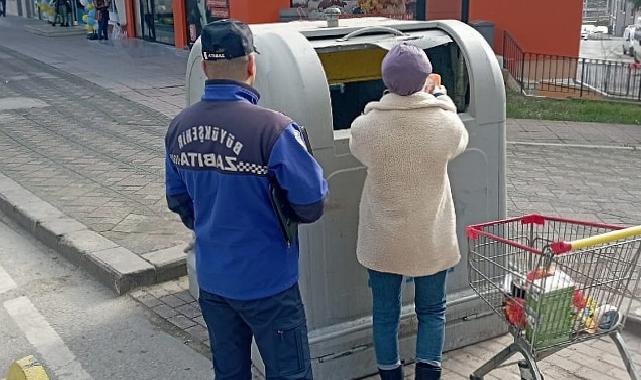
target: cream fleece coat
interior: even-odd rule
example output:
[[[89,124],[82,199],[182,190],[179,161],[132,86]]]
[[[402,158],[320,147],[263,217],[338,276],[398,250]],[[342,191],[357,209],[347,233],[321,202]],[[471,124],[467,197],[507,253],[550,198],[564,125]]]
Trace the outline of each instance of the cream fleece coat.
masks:
[[[468,134],[456,111],[456,107],[448,96],[435,97],[423,92],[407,96],[386,94],[377,102],[368,103],[363,114],[352,123],[350,147],[353,154],[368,169],[361,200],[357,253],[359,262],[367,268],[378,271],[413,276],[431,275],[454,266],[460,261],[460,255],[456,232],[456,218],[447,169],[448,161],[465,151],[468,141]]]

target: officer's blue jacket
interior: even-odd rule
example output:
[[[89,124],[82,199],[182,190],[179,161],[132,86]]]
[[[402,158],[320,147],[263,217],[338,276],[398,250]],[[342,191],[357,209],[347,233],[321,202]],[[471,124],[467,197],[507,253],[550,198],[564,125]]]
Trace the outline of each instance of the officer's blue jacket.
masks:
[[[303,223],[310,223],[321,217],[328,188],[321,168],[305,147],[299,128],[292,120],[277,112],[258,106],[259,95],[252,87],[237,82],[208,80],[201,101],[187,108],[172,121],[166,135],[166,192],[169,208],[180,216],[184,224],[195,231],[195,246],[198,281],[202,290],[228,298],[243,300],[259,299],[280,293],[294,285],[298,279],[298,242],[288,245],[281,229],[270,199],[270,182],[276,182],[286,197],[295,219]]]

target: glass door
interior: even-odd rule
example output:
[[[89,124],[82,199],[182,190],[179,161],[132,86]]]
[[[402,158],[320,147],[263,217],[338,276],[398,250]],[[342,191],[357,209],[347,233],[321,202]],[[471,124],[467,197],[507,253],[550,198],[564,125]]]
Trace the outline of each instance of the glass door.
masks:
[[[155,0],[140,0],[141,29],[142,33],[142,38],[145,40],[154,42],[156,41],[155,20]]]
[[[211,22],[223,19],[226,19],[230,17],[229,6],[229,0],[184,0],[185,4],[186,26],[186,31],[190,45],[194,43],[200,35],[204,25]]]
[[[205,9],[204,4],[204,0],[185,0],[186,26],[187,31],[188,41],[191,44],[195,43],[197,39],[200,35],[205,21],[206,23],[206,18],[204,12]]]
[[[141,25],[142,29],[142,38],[148,41],[156,42],[173,45],[175,40],[174,35],[174,20],[172,0],[140,0]]]
[[[175,40],[174,29],[174,17],[172,0],[153,0],[155,4],[154,15],[154,28],[156,39],[155,37],[156,42],[172,45],[174,45]]]

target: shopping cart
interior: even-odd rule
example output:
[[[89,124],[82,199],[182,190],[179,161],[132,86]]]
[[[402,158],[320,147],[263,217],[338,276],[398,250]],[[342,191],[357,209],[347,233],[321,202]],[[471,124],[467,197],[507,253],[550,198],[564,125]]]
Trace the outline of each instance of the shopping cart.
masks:
[[[608,335],[613,339],[623,359],[630,377],[634,380],[640,379],[621,334],[638,282],[637,264],[641,253],[641,226],[630,228],[537,215],[528,216],[470,226],[466,229],[469,245],[468,263],[470,286],[490,307],[495,313],[505,320],[514,339],[513,343],[495,356],[470,376],[472,380],[481,379],[516,353],[521,353],[525,359],[518,363],[522,380],[542,380],[543,376],[535,363],[546,357],[573,344]]]

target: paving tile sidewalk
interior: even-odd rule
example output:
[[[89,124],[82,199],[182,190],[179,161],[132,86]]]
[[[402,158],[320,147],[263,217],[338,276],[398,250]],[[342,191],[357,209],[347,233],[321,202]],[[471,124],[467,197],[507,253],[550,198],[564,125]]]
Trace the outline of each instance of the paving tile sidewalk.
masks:
[[[508,198],[508,215],[515,216],[533,212],[616,224],[631,225],[641,224],[641,169],[641,151],[590,149],[571,147],[517,145],[508,145],[507,156],[507,173],[506,177]]]
[[[0,19],[0,31],[3,38],[0,45],[20,52],[70,74],[78,76],[126,98],[149,107],[169,117],[173,117],[184,107],[186,62],[189,52],[168,46],[136,40],[101,42],[87,40],[80,36],[74,36],[53,38],[31,34],[24,30],[25,25],[40,21],[14,17]],[[597,123],[582,123],[557,121],[524,120],[510,119],[508,123],[507,137],[509,141],[520,142],[551,143],[587,145],[616,145],[641,146],[641,127],[632,125],[620,125]]]
[[[40,24],[44,22],[20,17],[0,18],[0,45],[11,49],[38,60],[48,65],[89,81],[133,101],[147,106],[169,117],[175,116],[184,106],[184,84],[187,59],[189,52],[169,46],[134,39],[123,41],[89,41],[83,35],[55,37],[36,35],[25,30],[25,26],[32,24]]]
[[[190,237],[176,217],[166,211],[162,180],[163,175],[162,138],[170,117],[179,111],[184,101],[184,74],[187,52],[139,41],[102,44],[77,37],[48,38],[23,32],[24,19],[0,19],[0,150],[0,171],[40,197],[104,236],[142,256],[184,243]],[[507,162],[508,212],[512,215],[537,212],[623,224],[641,224],[641,152],[632,150],[561,147],[548,144],[641,146],[641,127],[584,123],[508,120],[508,141]],[[185,277],[175,281],[136,291],[132,295],[196,343],[207,347],[206,331],[195,301],[188,295]],[[543,370],[555,379],[577,379],[626,378],[612,343],[594,342],[562,352],[558,358],[544,363]],[[508,342],[505,337],[446,354],[447,379],[463,379],[484,360]],[[514,365],[492,376],[502,379],[517,378]],[[634,336],[629,339],[640,364],[641,340]],[[25,55],[37,58],[42,64],[1,46],[22,51]],[[7,97],[12,99],[14,107],[7,107]]]
[[[188,282],[186,276],[182,278],[131,292],[132,297],[149,308],[155,314],[166,321],[185,339],[185,343],[200,349],[203,354],[208,355],[209,342],[205,323],[198,309],[197,301],[192,298],[188,291]],[[608,337],[572,346],[546,359],[539,365],[547,379],[584,380],[618,379],[623,380],[629,379],[622,361],[615,346]],[[495,354],[511,343],[511,336],[506,335],[491,340],[446,353],[443,364],[445,372],[443,379],[461,380],[469,379],[469,375]],[[516,363],[521,358],[517,355],[500,368],[490,373],[486,378],[490,380],[520,380]],[[632,329],[623,333],[628,347],[632,350],[635,364],[641,369],[641,331]],[[413,365],[408,365],[405,370],[406,378],[413,379]],[[363,380],[377,380],[376,375]]]
[[[0,110],[0,172],[10,177],[38,196],[107,238],[139,255],[143,255],[184,244],[190,237],[176,217],[167,212],[163,192],[163,137],[170,118],[183,106],[184,74],[187,52],[141,41],[132,41],[103,44],[77,36],[50,38],[24,32],[24,23],[33,21],[9,17],[0,21],[0,81],[0,97],[20,103],[18,108]],[[584,123],[508,120],[508,139],[514,143],[508,144],[507,155],[508,211],[510,215],[538,212],[624,224],[641,224],[641,211],[635,206],[641,198],[641,152],[629,149],[590,149],[577,147],[585,145],[641,146],[641,127]],[[545,144],[574,144],[568,148]],[[19,49],[24,55],[10,49]]]
[[[562,144],[596,146],[625,146],[641,148],[641,126],[597,123],[585,123],[557,121],[527,120],[512,119],[508,121],[507,141],[547,144]]]
[[[90,82],[51,67],[0,46],[0,150],[1,172],[29,191],[101,235],[147,260],[154,258],[148,255],[162,255],[165,249],[178,248],[189,239],[190,235],[175,216],[167,210],[164,194],[164,136],[169,119],[153,109],[128,100]]]

